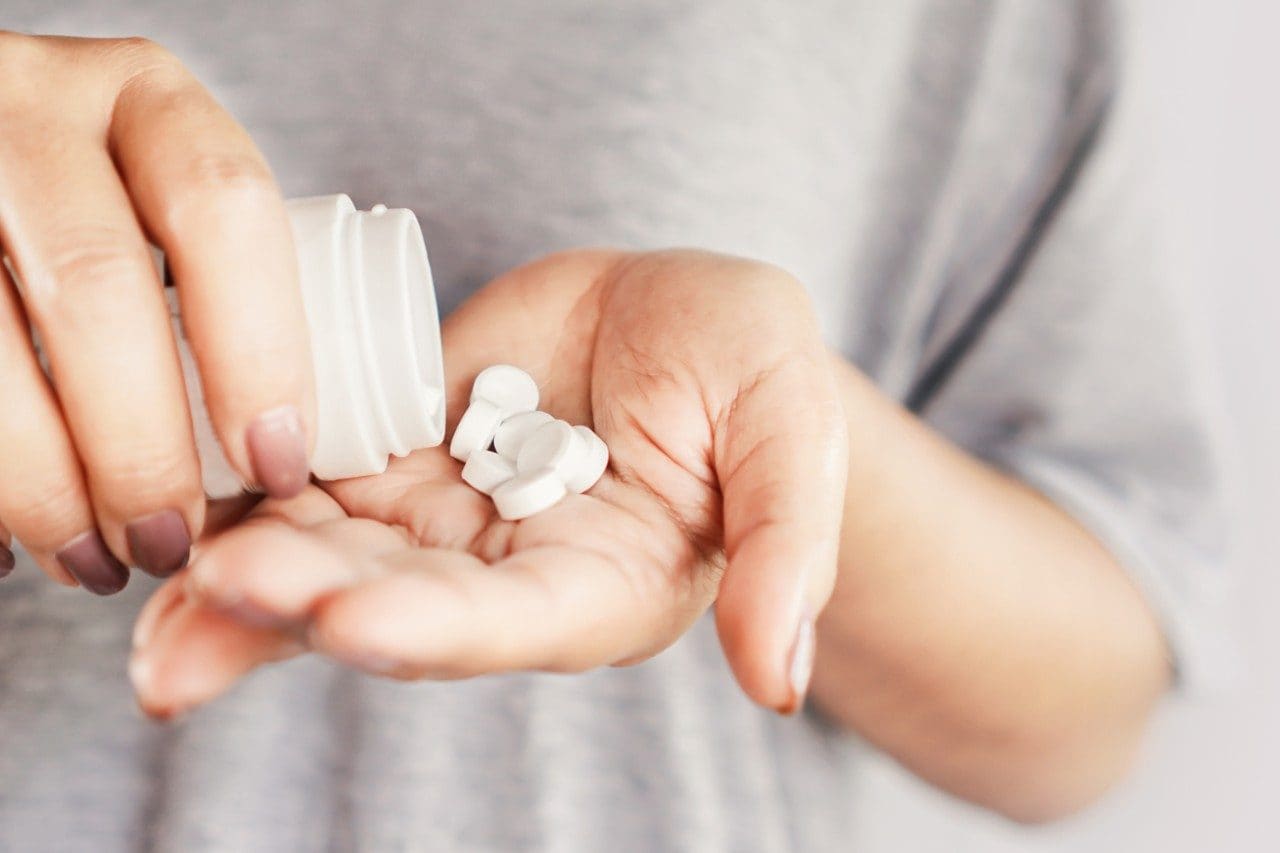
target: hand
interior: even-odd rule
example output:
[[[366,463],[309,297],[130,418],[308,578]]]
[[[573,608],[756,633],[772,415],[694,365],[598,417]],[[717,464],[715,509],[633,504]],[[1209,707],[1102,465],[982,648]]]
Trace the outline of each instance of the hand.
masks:
[[[834,579],[845,473],[846,435],[826,352],[802,287],[778,270],[750,262],[688,251],[643,255],[583,251],[551,257],[503,276],[465,304],[443,328],[452,416],[460,417],[474,374],[489,364],[508,361],[531,371],[543,389],[542,408],[571,422],[592,425],[611,447],[611,469],[594,488],[518,524],[497,519],[489,499],[460,482],[460,466],[439,446],[395,461],[383,475],[312,487],[292,501],[266,500],[242,523],[201,543],[188,574],[170,580],[147,605],[137,625],[132,671],[142,707],[158,717],[176,713],[215,696],[253,666],[311,649],[367,671],[402,678],[455,678],[508,670],[576,671],[643,660],[673,643],[714,602],[722,644],[740,684],[755,701],[786,712],[803,699],[811,660],[812,621],[828,599]]]
[[[129,563],[163,576],[185,564],[191,539],[202,530],[206,508],[183,380],[159,279],[147,243],[161,246],[179,287],[185,325],[200,369],[210,413],[227,456],[245,479],[282,498],[294,495],[307,483],[306,444],[313,419],[312,371],[291,235],[282,198],[261,155],[243,131],[171,54],[146,40],[39,37],[0,31],[0,247],[17,274],[16,282],[0,264],[0,568],[11,562],[10,535],[17,536],[51,577],[103,595],[127,583]],[[50,363],[51,382],[38,364],[30,332],[33,325]]]

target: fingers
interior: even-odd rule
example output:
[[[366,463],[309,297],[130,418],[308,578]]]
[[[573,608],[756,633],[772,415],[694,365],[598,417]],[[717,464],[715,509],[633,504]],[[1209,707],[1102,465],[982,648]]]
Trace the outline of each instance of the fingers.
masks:
[[[829,597],[834,583],[846,472],[847,430],[826,362],[798,355],[776,371],[761,374],[743,387],[716,436],[716,465],[723,491],[725,540],[728,565],[716,603],[717,625],[726,654],[743,689],[757,702],[789,713],[803,701],[813,661],[813,622]]]
[[[320,489],[312,488],[293,500],[263,502],[238,529],[231,528],[203,544],[201,556],[193,565],[186,579],[187,590],[202,601],[249,624],[300,628],[317,598],[329,591],[350,584],[349,565],[367,571],[376,568],[376,557],[387,550],[407,547],[404,534],[391,527],[366,520],[348,520],[336,502]],[[332,575],[333,556],[321,552],[337,548],[343,552],[338,576]]]
[[[26,320],[7,272],[0,265],[0,376],[5,377],[0,386],[0,453],[0,517],[11,534],[23,542],[41,567],[58,582],[75,584],[70,567],[91,591],[104,594],[120,590],[127,581],[127,569],[106,547],[99,536],[80,464],[54,395],[33,351]]]
[[[217,611],[200,605],[186,596],[181,578],[174,578],[159,589],[143,609],[135,629],[135,651],[130,660],[129,672],[140,707],[152,717],[167,719],[212,699],[223,692],[254,667],[294,656],[304,651],[303,644],[281,632],[244,625]]]
[[[309,632],[312,648],[367,671],[404,678],[464,678],[486,673],[519,670],[578,672],[641,655],[654,630],[654,614],[644,606],[630,607],[631,593],[607,557],[575,548],[550,547],[525,550],[487,568],[474,557],[449,550],[425,550],[386,559],[391,570],[320,601]]]
[[[162,248],[179,290],[184,326],[198,364],[211,417],[229,459],[248,480],[258,482],[269,496],[281,498],[293,497],[308,483],[309,438],[314,436],[313,372],[293,242],[284,202],[267,165],[246,133],[184,69],[161,52],[119,94],[108,141],[142,223]]]
[[[141,709],[156,718],[170,718],[220,695],[254,667],[301,653],[305,649],[292,634],[244,623],[225,608],[210,607],[194,600],[187,592],[192,585],[189,572],[171,579],[153,594],[138,616],[133,634],[130,675]],[[332,502],[318,490],[311,490],[302,497],[281,506],[258,505],[259,517],[269,516],[283,521],[292,515],[300,519],[333,516],[337,511]],[[257,499],[251,495],[211,502],[205,534],[209,539],[232,526],[250,511]]]
[[[16,558],[11,548],[12,542],[12,536],[4,526],[0,523],[0,580],[7,576],[14,570],[16,563]]]
[[[705,607],[687,607],[664,582],[650,582],[651,567],[632,572],[615,561],[621,552],[601,540],[600,547],[539,544],[537,525],[526,522],[516,533],[533,537],[508,556],[490,564],[469,553],[449,549],[412,547],[400,530],[365,520],[336,519],[313,524],[301,530],[277,519],[261,519],[226,532],[203,548],[191,571],[195,593],[245,623],[307,633],[311,648],[368,672],[399,677],[459,678],[490,672],[527,669],[573,672],[642,657],[674,641]],[[592,498],[576,496],[561,504],[583,527],[607,523],[601,514],[617,511]],[[625,538],[641,540],[648,534],[638,528]]]
[[[0,219],[4,244],[21,278],[27,314],[39,332],[58,393],[61,413],[83,466],[96,524],[111,553],[162,577],[185,564],[193,530],[199,530],[203,513],[203,495],[182,378],[157,275],[127,196],[105,151],[90,139],[69,133],[64,137],[5,141],[0,168]],[[98,537],[87,529],[58,551],[63,565],[93,591],[109,591],[81,573],[100,571],[107,558]],[[55,159],[33,149],[36,144],[59,148]]]
[[[204,502],[182,375],[146,236],[162,244],[181,289],[185,323],[201,372],[206,401],[225,450],[242,475],[276,496],[294,495],[306,485],[314,409],[310,357],[285,206],[261,157],[240,129],[170,54],[147,41],[55,39],[0,33],[0,65],[33,85],[4,95],[0,111],[21,125],[0,136],[0,245],[19,274],[25,313],[11,297],[0,334],[13,411],[22,412],[0,431],[8,439],[0,466],[0,516],[55,576],[76,578],[95,593],[115,592],[127,581],[127,562],[164,577],[182,567],[203,522]],[[34,371],[25,318],[37,329],[53,379],[52,390]]]

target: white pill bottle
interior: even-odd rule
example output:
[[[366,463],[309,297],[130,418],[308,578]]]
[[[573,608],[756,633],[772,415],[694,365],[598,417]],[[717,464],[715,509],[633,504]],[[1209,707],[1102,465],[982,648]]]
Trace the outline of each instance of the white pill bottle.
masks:
[[[412,211],[379,206],[360,212],[346,194],[288,200],[314,365],[318,418],[310,471],[319,479],[330,480],[381,473],[392,456],[403,456],[415,450],[440,444],[444,438],[445,398],[439,319],[426,247],[419,224]],[[221,498],[240,493],[246,487],[225,457],[208,417],[196,367],[182,330],[174,287],[166,290],[184,372],[206,493]]]

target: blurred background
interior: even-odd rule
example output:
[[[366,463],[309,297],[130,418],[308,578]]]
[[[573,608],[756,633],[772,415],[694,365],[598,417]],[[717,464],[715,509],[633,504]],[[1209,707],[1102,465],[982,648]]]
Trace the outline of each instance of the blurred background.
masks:
[[[870,774],[858,824],[863,837],[849,843],[856,850],[964,853],[1044,853],[1134,851],[1247,853],[1280,850],[1280,618],[1280,574],[1275,570],[1280,541],[1280,284],[1275,256],[1280,243],[1280,110],[1276,85],[1280,82],[1280,4],[1266,0],[1132,0],[1127,23],[1129,80],[1135,97],[1123,107],[1123,120],[1145,123],[1155,144],[1169,245],[1163,262],[1205,319],[1206,345],[1219,369],[1233,444],[1231,502],[1235,538],[1232,570],[1237,586],[1232,615],[1241,652],[1242,678],[1218,696],[1169,702],[1154,728],[1141,762],[1130,781],[1085,816],[1045,829],[1018,829],[931,791],[885,761]]]

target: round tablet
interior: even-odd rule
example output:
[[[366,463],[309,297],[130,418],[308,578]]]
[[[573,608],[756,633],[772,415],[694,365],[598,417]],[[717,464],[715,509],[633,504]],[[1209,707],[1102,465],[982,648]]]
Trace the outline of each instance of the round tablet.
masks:
[[[481,450],[472,453],[463,467],[461,475],[463,480],[478,491],[490,496],[497,487],[514,477],[516,473],[514,464],[493,451]]]
[[[531,411],[514,415],[505,419],[499,427],[494,438],[494,449],[508,460],[514,463],[518,457],[519,451],[525,442],[540,426],[553,420],[550,414],[540,411]]]
[[[586,446],[581,436],[565,421],[554,420],[539,426],[524,443],[517,457],[517,470],[522,473],[550,467],[562,480],[567,480],[569,475],[577,466],[579,457],[585,454]]]
[[[484,399],[494,403],[508,416],[518,413],[537,410],[539,398],[539,392],[537,384],[529,374],[514,365],[500,364],[488,367],[478,374],[473,385],[470,400]]]
[[[503,410],[493,402],[483,399],[477,399],[471,403],[456,427],[450,445],[450,456],[464,462],[476,451],[488,449],[493,437],[503,418]]]
[[[572,428],[582,440],[587,452],[578,455],[576,463],[566,481],[566,487],[570,492],[583,493],[592,487],[600,478],[607,467],[609,455],[606,443],[588,427],[580,425]]]
[[[496,489],[492,495],[495,506],[500,516],[506,520],[519,520],[543,511],[554,505],[567,494],[563,481],[552,469],[544,468],[538,470],[520,473]]]

